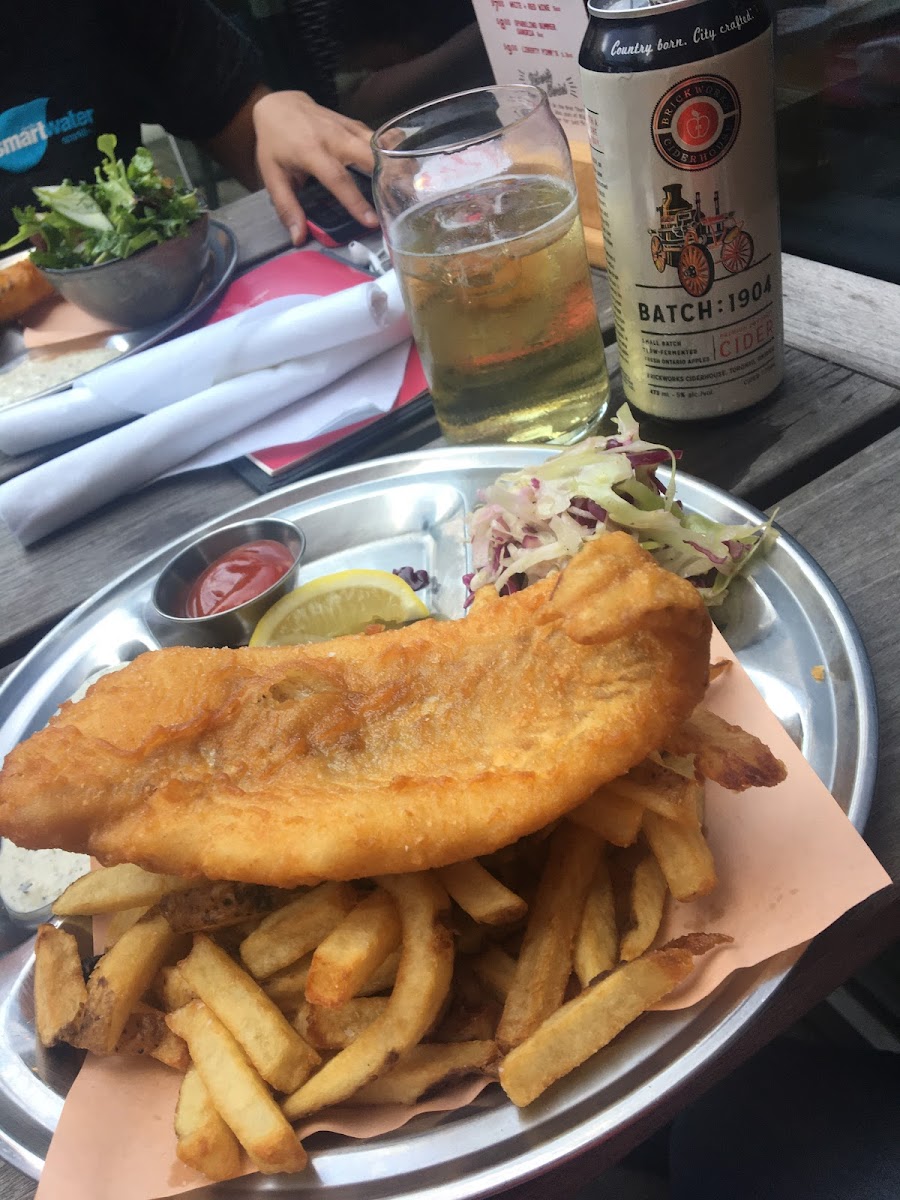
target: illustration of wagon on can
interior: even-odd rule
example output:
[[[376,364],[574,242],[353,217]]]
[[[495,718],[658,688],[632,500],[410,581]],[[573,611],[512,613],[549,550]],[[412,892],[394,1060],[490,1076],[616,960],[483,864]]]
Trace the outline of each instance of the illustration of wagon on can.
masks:
[[[662,274],[668,265],[676,267],[680,284],[692,297],[698,298],[707,294],[715,280],[715,253],[727,272],[735,274],[746,269],[753,261],[754,245],[751,237],[736,220],[734,212],[720,213],[718,190],[714,194],[714,214],[707,217],[701,209],[700,193],[696,191],[693,205],[682,196],[682,183],[663,186],[664,202],[656,208],[659,215],[659,227],[651,230],[650,253],[657,270]]]

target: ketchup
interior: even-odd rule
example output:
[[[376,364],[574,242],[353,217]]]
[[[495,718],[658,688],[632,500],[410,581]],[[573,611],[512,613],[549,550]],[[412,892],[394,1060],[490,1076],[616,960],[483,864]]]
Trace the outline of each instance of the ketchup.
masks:
[[[204,617],[229,611],[259,596],[284,576],[294,564],[294,554],[284,545],[269,538],[241,545],[221,556],[206,568],[190,589],[185,604],[185,616],[193,618]]]

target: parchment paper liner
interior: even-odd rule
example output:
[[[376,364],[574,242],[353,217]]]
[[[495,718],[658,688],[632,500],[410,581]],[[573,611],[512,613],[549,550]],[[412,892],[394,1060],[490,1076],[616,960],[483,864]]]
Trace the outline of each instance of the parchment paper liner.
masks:
[[[888,876],[800,753],[737,662],[710,689],[708,705],[724,718],[758,735],[786,764],[789,776],[779,787],[732,794],[707,784],[706,826],[721,881],[713,895],[690,905],[671,904],[660,940],[697,930],[727,932],[735,942],[700,959],[694,975],[659,1008],[684,1009],[710,994],[731,971],[759,963],[810,940],[857,903],[891,882]],[[172,1122],[180,1076],[150,1059],[100,1059],[89,1055],[69,1094],[50,1148],[37,1200],[152,1200],[207,1185],[209,1181],[177,1162]],[[470,1103],[485,1086],[483,1080],[456,1086],[433,1101],[410,1108],[333,1109],[297,1128],[301,1137],[323,1129],[365,1139],[400,1127],[418,1113],[451,1111]],[[714,632],[712,658],[734,657],[721,637]]]

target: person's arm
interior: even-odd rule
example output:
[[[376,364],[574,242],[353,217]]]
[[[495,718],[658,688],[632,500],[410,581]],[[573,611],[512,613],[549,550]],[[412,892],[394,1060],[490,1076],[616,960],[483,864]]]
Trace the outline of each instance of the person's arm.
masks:
[[[317,104],[300,91],[271,92],[264,82],[262,58],[249,41],[209,0],[159,0],[151,30],[143,37],[140,32],[143,6],[114,6],[114,0],[106,0],[118,38],[130,33],[132,43],[141,47],[141,58],[134,85],[149,120],[157,120],[172,134],[197,142],[248,188],[257,189],[262,179],[295,244],[306,239],[306,221],[293,187],[312,173],[363,223],[375,227],[378,221],[345,169],[351,164],[370,171],[374,165],[368,143],[371,132],[361,124]],[[114,18],[119,7],[124,15],[121,31]]]
[[[332,192],[354,218],[373,229],[378,226],[377,216],[360,192],[346,168],[351,165],[370,173],[374,167],[370,129],[361,123],[317,104],[302,91],[271,92],[257,99],[253,106],[252,116],[256,139],[256,159],[260,174],[281,220],[289,230],[294,244],[301,244],[307,236],[306,218],[296,194],[295,185],[302,184],[310,174]]]
[[[222,165],[228,172],[250,191],[258,190],[263,184],[256,160],[256,136],[253,121],[253,110],[257,101],[269,94],[270,89],[263,84],[258,84],[227,124],[215,135],[197,142],[200,148]]]
[[[305,93],[293,91],[273,92],[261,84],[250,95],[226,127],[200,145],[251,191],[265,184],[279,217],[290,232],[294,245],[301,244],[307,237],[306,219],[294,188],[311,174],[327,187],[356,219],[374,229],[378,219],[345,168],[350,164],[370,173],[374,166],[370,144],[371,131],[361,123],[318,105]]]

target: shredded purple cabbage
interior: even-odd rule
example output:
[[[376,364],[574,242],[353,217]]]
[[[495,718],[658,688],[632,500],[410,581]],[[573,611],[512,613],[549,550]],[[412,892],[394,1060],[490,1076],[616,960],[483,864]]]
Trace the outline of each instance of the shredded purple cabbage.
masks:
[[[400,578],[410,586],[414,591],[418,591],[428,586],[430,579],[428,571],[424,569],[417,569],[410,566],[404,566],[402,567],[393,569],[392,573]]]
[[[527,576],[522,573],[511,575],[507,582],[499,593],[501,596],[514,594],[522,590],[527,586],[528,582]]]
[[[630,533],[666,568],[701,587],[707,605],[721,603],[734,576],[745,570],[757,551],[771,541],[770,522],[753,525],[726,525],[686,511],[675,495],[675,466],[682,453],[642,439],[634,416],[625,405],[616,413],[617,436],[588,438],[538,466],[504,474],[479,494],[479,501],[468,521],[473,569],[465,578],[468,606],[475,591],[492,585],[500,595],[511,595],[563,568],[586,541],[620,530]],[[665,485],[657,476],[659,466],[671,466]]]
[[[717,566],[722,566],[729,561],[729,555],[718,555],[708,547],[704,547],[696,541],[685,539],[686,544],[691,547],[704,556]]]
[[[574,497],[571,502],[567,511],[579,524],[588,528],[595,528],[597,524],[606,523],[608,516],[607,510],[596,502],[586,497]]]
[[[626,451],[626,456],[632,467],[639,467],[665,464],[674,459],[679,460],[684,452],[678,449],[672,450],[661,448],[637,452]]]
[[[688,577],[690,582],[697,588],[711,588],[716,581],[717,576],[717,572],[715,568],[711,568],[706,574],[692,576]]]

